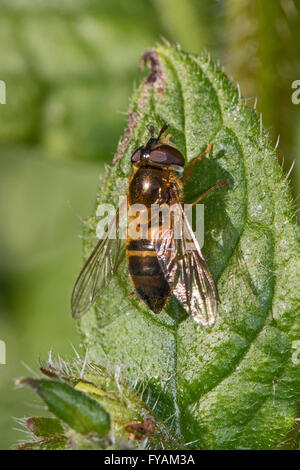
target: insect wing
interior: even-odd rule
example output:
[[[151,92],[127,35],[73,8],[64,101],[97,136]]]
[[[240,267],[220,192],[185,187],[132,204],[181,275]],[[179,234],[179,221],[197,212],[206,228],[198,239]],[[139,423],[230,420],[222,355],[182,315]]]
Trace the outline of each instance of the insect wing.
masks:
[[[75,283],[71,300],[71,311],[74,318],[80,318],[93,304],[97,296],[99,296],[108,285],[117,267],[120,256],[122,239],[120,234],[123,221],[122,219],[125,215],[124,208],[127,205],[123,202],[110,224],[104,238],[100,239],[82,269]]]
[[[214,323],[216,316],[218,301],[218,297],[214,281],[188,220],[183,211],[179,199],[174,197],[176,203],[171,206],[174,213],[173,221],[168,229],[162,232],[161,240],[157,242],[157,255],[162,269],[166,278],[169,283],[172,290],[172,294],[179,300],[183,307],[192,317],[195,321],[203,326],[208,327]],[[180,224],[175,227],[175,223]]]

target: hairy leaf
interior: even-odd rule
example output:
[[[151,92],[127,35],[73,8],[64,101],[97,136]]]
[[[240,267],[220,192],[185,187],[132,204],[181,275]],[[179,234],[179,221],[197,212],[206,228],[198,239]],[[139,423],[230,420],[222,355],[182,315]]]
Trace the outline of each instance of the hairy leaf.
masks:
[[[16,384],[23,384],[31,386],[41,397],[47,405],[49,410],[56,418],[31,417],[17,420],[19,424],[30,432],[28,440],[19,445],[18,449],[53,449],[67,446],[68,449],[84,450],[109,449],[165,449],[184,448],[184,443],[175,438],[169,427],[164,423],[156,419],[155,415],[143,401],[139,390],[134,391],[127,385],[125,376],[119,371],[112,372],[99,365],[86,363],[77,357],[70,363],[55,359],[40,369],[43,374],[47,376],[47,380],[40,380],[28,378],[18,380]]]
[[[19,382],[31,386],[37,392],[44,401],[51,412],[77,432],[83,434],[95,433],[101,436],[106,436],[111,428],[110,416],[101,404],[87,395],[75,389],[66,383],[41,379],[24,379]]]
[[[156,316],[135,298],[127,297],[132,291],[125,258],[120,264],[117,274],[92,311],[81,319],[81,328],[89,359],[98,363],[108,362],[110,366],[126,364],[131,383],[140,383],[150,406],[160,419],[166,419],[175,432],[193,447],[208,449],[269,449],[278,444],[292,426],[296,415],[296,402],[299,395],[300,379],[296,342],[299,337],[299,319],[296,315],[299,302],[299,289],[297,235],[290,195],[275,155],[253,110],[248,107],[224,74],[207,58],[184,53],[167,45],[158,47],[146,56],[152,62],[152,70],[134,94],[129,111],[129,123],[111,166],[101,186],[97,201],[118,205],[120,195],[125,193],[131,169],[130,158],[132,151],[148,138],[147,128],[151,123],[157,127],[167,122],[175,144],[189,162],[205,149],[208,143],[213,143],[213,153],[196,166],[185,187],[185,201],[190,202],[216,182],[229,178],[231,186],[214,192],[205,199],[205,241],[203,250],[218,286],[221,301],[216,324],[210,329],[203,329],[187,316],[176,300],[171,299],[167,308]],[[94,244],[97,218],[93,216],[87,221],[85,250],[86,256]]]
[[[61,435],[65,432],[59,420],[55,418],[35,417],[26,419],[26,425],[29,431],[31,431],[35,436],[40,437],[46,437],[58,435]]]
[[[17,449],[20,450],[66,450],[67,438],[63,437],[52,437],[46,439],[30,441],[31,442],[25,442],[19,445]]]

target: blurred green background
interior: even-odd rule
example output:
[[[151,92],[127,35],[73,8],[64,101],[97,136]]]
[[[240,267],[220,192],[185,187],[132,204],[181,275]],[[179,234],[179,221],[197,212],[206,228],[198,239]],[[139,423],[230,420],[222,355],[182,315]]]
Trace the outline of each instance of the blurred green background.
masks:
[[[243,94],[252,106],[257,96],[257,107],[274,145],[280,133],[279,158],[285,157],[284,170],[288,171],[294,159],[297,164],[291,175],[293,195],[299,193],[300,107],[292,104],[292,82],[300,77],[300,6],[298,0],[53,0],[0,0],[0,79],[6,82],[7,89],[6,104],[0,104],[0,340],[5,341],[7,349],[7,365],[0,365],[0,449],[11,448],[22,436],[12,418],[40,413],[30,391],[13,389],[13,378],[29,373],[24,364],[37,370],[38,358],[46,358],[50,349],[68,358],[73,355],[71,343],[78,347],[78,336],[68,308],[72,286],[81,264],[80,217],[86,217],[93,209],[100,174],[106,162],[110,162],[127,119],[125,114],[134,83],[140,81],[141,73],[136,69],[142,53],[164,37],[192,52],[210,51],[212,58],[225,66],[225,71],[239,82]]]

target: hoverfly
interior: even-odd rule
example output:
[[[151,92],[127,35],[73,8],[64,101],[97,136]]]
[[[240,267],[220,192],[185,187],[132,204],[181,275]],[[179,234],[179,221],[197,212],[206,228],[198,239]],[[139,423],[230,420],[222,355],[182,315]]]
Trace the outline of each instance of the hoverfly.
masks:
[[[182,184],[189,176],[194,164],[210,152],[211,145],[208,146],[205,152],[191,162],[183,177],[179,179],[179,174],[183,172],[185,161],[184,156],[169,142],[170,134],[163,140],[162,136],[169,127],[165,124],[160,131],[158,137],[154,136],[155,128],[150,126],[151,137],[146,144],[138,148],[132,155],[131,160],[133,168],[127,191],[127,205],[129,210],[134,204],[143,204],[146,209],[147,220],[144,224],[144,236],[137,239],[130,237],[130,230],[127,231],[126,247],[128,262],[128,270],[137,296],[155,313],[160,313],[172,294],[177,298],[185,310],[198,323],[204,326],[211,326],[215,320],[219,299],[213,278],[180,202],[183,197]],[[122,212],[119,208],[104,237],[99,241],[79,274],[72,293],[71,307],[73,318],[79,318],[93,305],[96,299],[108,285],[117,268],[121,250],[122,240],[119,230],[121,223],[119,219]],[[160,217],[154,222],[151,218],[150,207],[154,204],[166,204],[173,209],[173,218],[165,228]],[[203,193],[192,205],[196,204],[211,191],[228,183],[228,179],[217,184]],[[184,229],[179,237],[175,237],[175,219],[183,221]],[[117,227],[116,237],[111,237],[111,231]],[[193,240],[193,249],[187,249],[188,243]]]

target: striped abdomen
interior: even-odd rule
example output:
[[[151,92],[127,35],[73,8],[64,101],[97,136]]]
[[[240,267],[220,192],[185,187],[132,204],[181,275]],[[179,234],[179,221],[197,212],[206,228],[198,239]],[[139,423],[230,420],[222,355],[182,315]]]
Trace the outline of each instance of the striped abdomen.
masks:
[[[169,184],[171,175],[170,172],[161,168],[154,168],[147,164],[135,170],[129,185],[128,198],[128,206],[129,211],[137,204],[142,204],[144,208],[140,213],[138,231],[140,236],[135,236],[135,216],[129,215],[129,221],[127,245],[129,271],[137,294],[149,307],[153,312],[158,313],[162,310],[167,300],[171,294],[171,289],[164,275],[159,263],[154,244],[158,242],[159,237],[156,231],[162,229],[160,220],[151,220],[151,208],[153,204],[168,204],[169,200]]]
[[[128,240],[127,248],[129,271],[131,277],[137,294],[149,307],[153,312],[158,313],[161,311],[166,301],[170,295],[170,287],[164,276],[159,263],[153,243],[150,240],[142,239],[140,240]]]

